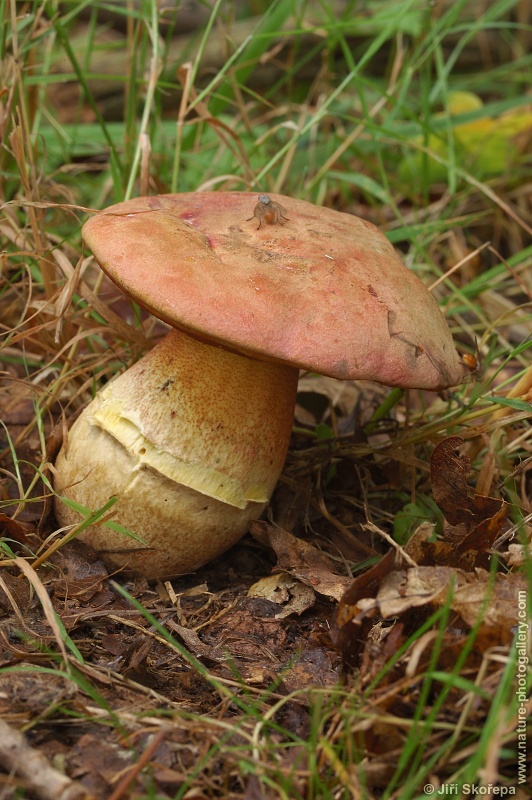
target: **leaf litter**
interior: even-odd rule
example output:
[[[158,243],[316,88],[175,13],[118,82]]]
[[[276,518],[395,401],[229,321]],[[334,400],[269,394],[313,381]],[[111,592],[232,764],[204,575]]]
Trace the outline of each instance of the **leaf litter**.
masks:
[[[383,669],[386,673],[368,699],[373,713],[361,716],[359,739],[372,764],[366,771],[369,784],[378,787],[389,772],[390,754],[401,748],[417,701],[420,680],[430,665],[442,671],[451,669],[474,628],[475,635],[461,674],[469,683],[482,671],[479,694],[468,724],[481,724],[502,667],[499,659],[484,659],[487,651],[501,652],[511,642],[516,623],[516,594],[527,587],[523,573],[493,570],[494,545],[508,526],[508,506],[500,499],[476,495],[467,484],[471,468],[462,437],[448,437],[435,446],[430,461],[432,491],[443,515],[442,533],[436,536],[434,523],[422,523],[403,547],[390,548],[358,514],[361,536],[366,529],[366,547],[374,556],[356,578],[340,547],[345,538],[327,537],[342,517],[344,530],[353,530],[353,513],[341,503],[346,490],[341,478],[343,455],[337,456],[337,471],[325,492],[328,515],[320,517],[320,502],[298,511],[291,470],[301,470],[297,442],[272,509],[298,533],[292,533],[276,523],[262,520],[250,524],[250,537],[201,573],[154,586],[140,580],[122,584],[147,609],[148,619],[115,590],[116,580],[87,545],[74,541],[60,547],[38,571],[39,578],[65,631],[61,647],[68,650],[66,672],[48,672],[58,659],[57,634],[33,587],[7,558],[0,583],[1,635],[0,711],[7,722],[26,730],[26,741],[53,764],[60,758],[75,790],[95,798],[109,797],[129,774],[128,797],[140,779],[135,767],[146,751],[154,783],[171,797],[187,778],[219,726],[242,744],[246,742],[246,727],[234,699],[250,690],[267,715],[272,702],[280,705],[275,720],[285,736],[308,736],[312,693],[323,688],[333,697],[340,677],[361,694]],[[16,551],[27,546],[44,518],[33,511],[33,523],[4,516],[0,520]],[[436,664],[429,660],[436,633],[434,627],[408,646],[411,634],[442,608],[448,615]],[[318,451],[310,447],[311,481],[330,467],[333,443],[327,441]],[[214,761],[232,775],[233,797],[247,790],[227,752]],[[459,720],[466,691],[455,687],[445,711],[446,720]],[[218,779],[204,772],[198,780],[205,797],[221,796]],[[384,667],[403,649],[391,671]],[[199,673],[193,661],[198,658],[205,671]],[[110,719],[116,719],[116,729],[107,728]]]

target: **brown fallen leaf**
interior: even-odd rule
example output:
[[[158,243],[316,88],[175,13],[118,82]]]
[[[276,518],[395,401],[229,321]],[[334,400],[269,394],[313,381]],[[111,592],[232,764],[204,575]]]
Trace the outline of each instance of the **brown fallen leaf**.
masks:
[[[29,541],[28,534],[35,531],[35,526],[31,523],[23,521],[17,519],[13,519],[3,512],[0,512],[0,535],[7,537],[9,539],[13,539],[22,544],[28,544]]]
[[[213,646],[210,644],[205,644],[200,638],[197,632],[181,625],[172,620],[168,620],[167,626],[176,633],[182,640],[187,649],[196,657],[209,659],[211,661],[218,661],[222,662],[226,660],[226,654],[221,646]]]
[[[16,577],[6,570],[2,570],[0,576],[0,609],[1,615],[10,614],[13,610],[21,620],[29,609],[32,603],[33,595],[30,587],[27,581],[23,581]]]
[[[260,543],[273,549],[278,559],[274,572],[286,572],[293,576],[303,583],[311,587],[318,593],[339,601],[348,587],[352,585],[352,578],[345,576],[339,575],[334,571],[333,563],[327,556],[312,545],[278,527],[273,526],[263,521],[253,521],[250,525],[250,533]]]
[[[383,580],[375,599],[362,599],[358,605],[361,613],[367,613],[372,609],[384,618],[396,617],[413,608],[429,604],[441,607],[452,595],[451,608],[457,612],[468,626],[472,627],[481,616],[483,625],[501,626],[510,638],[517,619],[517,604],[518,592],[526,589],[525,577],[517,574],[491,576],[485,570],[477,570],[473,573],[444,567],[420,567],[390,572]]]
[[[262,597],[278,604],[283,607],[273,618],[281,619],[294,614],[300,615],[314,605],[315,595],[314,589],[285,572],[281,572],[262,578],[250,587],[246,595],[253,598]]]
[[[1,415],[3,421],[5,425],[14,426],[24,426],[30,423],[35,416],[35,400],[38,395],[39,388],[29,383],[14,376],[10,376],[3,372],[0,382],[2,385],[2,393],[0,405]]]
[[[81,602],[87,603],[102,590],[105,581],[108,577],[108,572],[104,564],[90,547],[82,542],[76,540],[64,545],[49,558],[54,567],[54,595],[61,597],[77,598]]]
[[[112,788],[124,773],[134,762],[133,753],[125,747],[112,733],[105,736],[86,733],[81,736],[70,750],[67,757],[67,767],[70,774],[79,781],[98,797],[111,798]]]
[[[432,563],[472,570],[476,567],[489,568],[489,551],[495,541],[500,535],[507,517],[508,506],[503,500],[476,494],[471,495],[468,488],[467,479],[471,464],[468,457],[460,453],[458,448],[465,442],[459,435],[447,438],[437,445],[432,454],[431,461],[431,475],[433,495],[445,518],[444,541],[434,544],[427,542],[422,548],[424,555],[423,563]]]
[[[298,401],[295,414],[298,423],[314,425],[322,421],[324,417],[328,417],[329,408],[337,409],[342,420],[352,414],[359,401],[361,393],[360,386],[354,382],[341,382],[331,378],[315,374],[309,374],[300,378],[298,385]]]
[[[518,619],[517,613],[519,593],[527,590],[526,576],[515,573],[492,575],[487,571],[478,569],[473,572],[439,566],[392,570],[381,578],[377,591],[370,585],[366,596],[359,596],[354,603],[349,603],[349,592],[340,606],[338,618],[341,635],[347,624],[360,630],[367,619],[378,615],[381,619],[397,618],[402,619],[413,609],[426,607],[429,612],[435,607],[441,607],[450,600],[450,607],[460,619],[462,629],[471,628],[478,624],[480,629],[492,628],[490,639],[495,638],[501,644],[511,642]],[[340,646],[346,647],[346,633],[338,639]],[[351,655],[347,647],[346,657]]]
[[[370,616],[366,619],[358,613],[358,602],[367,597],[375,597],[383,578],[393,569],[395,562],[395,554],[391,549],[377,564],[366,572],[359,575],[352,581],[350,586],[341,599],[338,609],[335,626],[332,633],[333,644],[341,653],[345,669],[352,669],[357,665],[358,659],[366,644],[368,634],[373,624]]]
[[[474,516],[474,509],[470,500],[467,484],[467,477],[471,465],[468,457],[460,453],[458,449],[465,441],[459,436],[452,436],[445,439],[434,448],[431,459],[431,475],[433,496],[449,524],[455,526],[472,520]]]

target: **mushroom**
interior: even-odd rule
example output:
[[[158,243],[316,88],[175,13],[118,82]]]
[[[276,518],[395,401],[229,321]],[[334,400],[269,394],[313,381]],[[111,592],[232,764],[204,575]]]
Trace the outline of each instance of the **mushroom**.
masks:
[[[275,194],[268,200],[283,210],[283,224],[271,214],[259,228],[249,218],[257,198],[246,192],[207,192],[143,197],[112,206],[85,222],[82,235],[104,271],[125,293],[174,329],[136,364],[105,386],[75,421],[55,464],[56,515],[60,525],[73,526],[81,519],[76,503],[94,512],[116,496],[111,520],[99,521],[81,534],[111,565],[152,578],[173,576],[196,570],[235,543],[266,506],[282,470],[290,438],[299,368],[340,379],[371,379],[391,386],[439,389],[460,383],[465,372],[436,301],[418,278],[404,266],[385,236],[373,225],[357,217]],[[135,532],[136,538],[124,534],[122,528]]]

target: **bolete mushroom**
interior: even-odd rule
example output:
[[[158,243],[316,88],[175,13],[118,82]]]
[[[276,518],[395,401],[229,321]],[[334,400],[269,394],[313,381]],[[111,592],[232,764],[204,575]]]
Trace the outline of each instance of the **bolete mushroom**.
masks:
[[[131,298],[175,329],[137,363],[102,389],[74,423],[55,464],[56,514],[61,525],[73,525],[81,520],[74,503],[96,511],[115,495],[112,521],[135,532],[141,541],[100,522],[81,534],[112,565],[140,573],[148,578],[172,576],[195,570],[235,543],[266,506],[280,474],[290,438],[299,368],[342,379],[371,379],[391,386],[439,389],[460,383],[465,370],[453,345],[450,332],[435,300],[419,279],[403,265],[385,236],[373,225],[351,215],[274,194],[268,200],[284,214],[261,213],[259,229],[253,215],[257,196],[243,192],[219,193],[206,192],[145,197],[114,205],[88,220],[82,234],[103,270]],[[62,496],[76,502],[64,504]]]

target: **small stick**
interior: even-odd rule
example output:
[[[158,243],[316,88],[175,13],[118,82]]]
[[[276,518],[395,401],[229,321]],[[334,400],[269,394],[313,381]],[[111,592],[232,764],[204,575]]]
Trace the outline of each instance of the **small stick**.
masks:
[[[149,762],[155,751],[166,735],[164,727],[154,735],[151,742],[131,769],[127,771],[126,776],[122,779],[109,798],[109,800],[119,800],[124,797],[130,786],[137,776]]]
[[[25,788],[40,800],[96,800],[95,796],[90,793],[82,784],[69,778],[54,768],[42,753],[28,744],[23,734],[0,719],[0,763],[6,772],[21,778]]]

